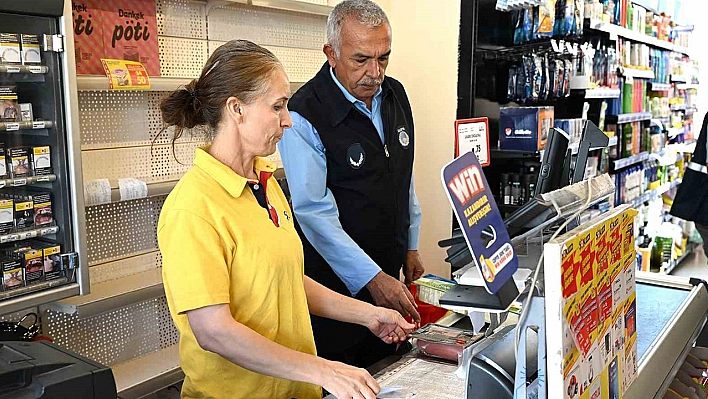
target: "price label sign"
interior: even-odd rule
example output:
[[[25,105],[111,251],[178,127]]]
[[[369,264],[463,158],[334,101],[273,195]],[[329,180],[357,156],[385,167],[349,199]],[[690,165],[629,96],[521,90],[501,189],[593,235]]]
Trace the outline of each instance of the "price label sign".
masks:
[[[16,131],[20,129],[20,124],[18,123],[7,123],[6,126],[6,131]]]
[[[455,158],[463,155],[470,151],[474,153],[482,167],[490,165],[489,125],[487,117],[478,118],[464,119],[455,121]]]
[[[32,127],[34,129],[44,129],[46,126],[45,122],[43,121],[34,121]]]
[[[138,62],[125,60],[105,59],[101,59],[105,74],[108,77],[110,90],[149,90],[151,86],[148,74],[144,65]]]
[[[20,73],[20,67],[18,66],[8,66],[6,67],[7,73]]]

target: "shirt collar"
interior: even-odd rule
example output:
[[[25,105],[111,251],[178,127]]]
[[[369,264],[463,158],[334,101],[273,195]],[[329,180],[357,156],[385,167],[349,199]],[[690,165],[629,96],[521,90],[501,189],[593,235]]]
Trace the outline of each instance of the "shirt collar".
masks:
[[[333,68],[330,67],[330,74],[333,80],[337,86],[341,91],[347,100],[353,104],[357,104],[358,103],[366,107],[366,104],[362,101],[356,98],[347,90],[344,87],[337,78],[335,74]],[[382,94],[383,90],[380,85],[374,95],[374,100],[378,100]]]
[[[247,183],[253,180],[251,180],[239,175],[226,165],[215,158],[208,152],[209,146],[195,149],[194,165],[198,167],[222,186],[233,197],[238,198],[242,193]],[[254,161],[254,169],[257,175],[262,176],[261,171],[271,175],[276,169],[276,165],[260,157],[256,157]]]

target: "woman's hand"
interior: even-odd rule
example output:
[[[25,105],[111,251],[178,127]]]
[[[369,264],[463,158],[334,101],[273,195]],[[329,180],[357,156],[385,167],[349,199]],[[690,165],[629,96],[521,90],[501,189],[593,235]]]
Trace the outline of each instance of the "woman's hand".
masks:
[[[339,399],[375,399],[380,390],[378,383],[371,376],[366,370],[358,368],[341,363],[321,359],[323,368],[320,373],[319,384],[325,389]]]
[[[407,322],[397,311],[380,307],[374,307],[366,326],[373,333],[381,339],[387,344],[403,342],[407,339],[409,333],[413,331],[416,326]]]

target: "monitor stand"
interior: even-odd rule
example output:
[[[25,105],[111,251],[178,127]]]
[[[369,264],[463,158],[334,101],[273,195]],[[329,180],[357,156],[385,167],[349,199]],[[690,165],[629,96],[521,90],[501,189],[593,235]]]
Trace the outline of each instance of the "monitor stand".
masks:
[[[483,286],[457,285],[445,293],[439,300],[440,305],[447,309],[454,310],[458,310],[477,311],[495,313],[507,312],[511,305],[519,297],[519,292],[513,277],[504,284],[496,294],[490,294]]]

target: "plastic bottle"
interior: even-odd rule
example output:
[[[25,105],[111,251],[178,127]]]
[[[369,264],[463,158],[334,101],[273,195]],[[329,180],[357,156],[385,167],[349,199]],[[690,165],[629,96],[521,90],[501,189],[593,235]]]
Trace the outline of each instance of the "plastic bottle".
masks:
[[[513,173],[515,174],[511,174],[511,201],[510,205],[519,205],[523,201],[521,198],[522,193],[521,186],[521,180],[519,174]]]
[[[503,205],[509,205],[510,185],[509,174],[505,173],[502,173],[500,179],[500,188],[499,197],[501,200]]]

